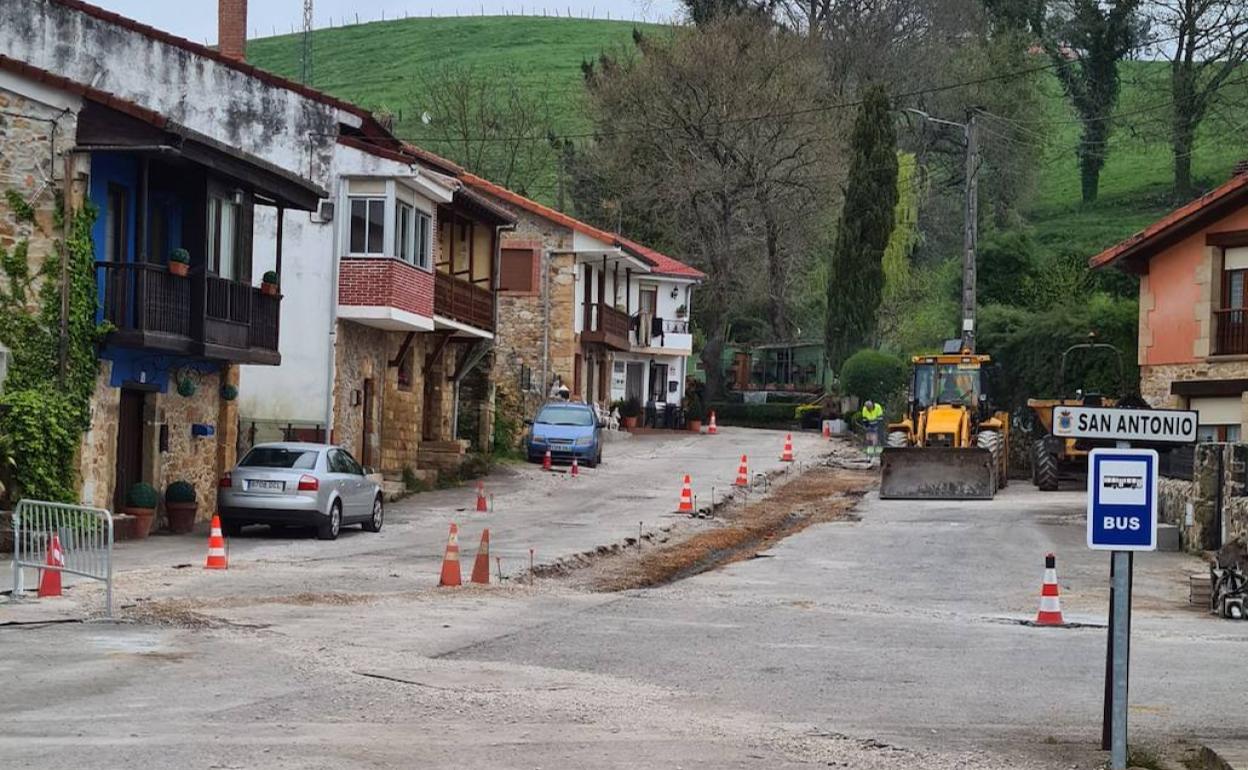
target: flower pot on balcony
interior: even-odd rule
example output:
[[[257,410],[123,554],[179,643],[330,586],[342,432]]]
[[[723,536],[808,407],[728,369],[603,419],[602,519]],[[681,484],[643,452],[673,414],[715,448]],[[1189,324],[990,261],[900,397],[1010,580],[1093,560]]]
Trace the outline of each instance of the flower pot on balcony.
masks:
[[[272,296],[277,296],[279,288],[279,277],[276,271],[266,271],[262,277],[261,290],[265,295]]]
[[[270,296],[277,296],[279,288],[277,284],[263,282],[260,287],[263,294]]]
[[[170,261],[168,264],[168,270],[171,275],[182,277],[187,277],[189,274],[189,264],[177,261]]]

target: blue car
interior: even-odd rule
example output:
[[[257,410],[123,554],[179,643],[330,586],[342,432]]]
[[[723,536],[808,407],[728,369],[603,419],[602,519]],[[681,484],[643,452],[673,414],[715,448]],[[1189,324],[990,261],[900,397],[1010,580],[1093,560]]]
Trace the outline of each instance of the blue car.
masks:
[[[548,403],[541,408],[535,419],[525,421],[530,427],[525,443],[528,459],[533,462],[542,460],[546,452],[550,451],[552,459],[569,462],[574,458],[587,467],[594,467],[602,461],[602,426],[591,406],[581,403],[560,401]]]

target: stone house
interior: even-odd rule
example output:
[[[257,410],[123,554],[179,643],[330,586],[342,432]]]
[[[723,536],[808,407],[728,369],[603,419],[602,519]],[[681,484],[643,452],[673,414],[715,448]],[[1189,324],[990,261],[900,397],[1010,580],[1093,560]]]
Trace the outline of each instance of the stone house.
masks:
[[[1139,335],[1138,358],[1141,371],[1141,394],[1152,406],[1193,409],[1200,413],[1199,440],[1205,441],[1239,442],[1248,430],[1248,186],[1248,169],[1241,165],[1229,181],[1201,197],[1173,211],[1126,240],[1091,258],[1092,269],[1118,268],[1139,276]]]
[[[493,370],[501,409],[528,416],[544,400],[556,376],[570,389],[573,398],[605,406],[618,399],[635,398],[662,415],[668,405],[681,406],[693,342],[688,318],[693,289],[705,276],[700,271],[643,245],[592,226],[469,173],[460,175],[465,185],[515,216],[515,227],[503,235],[501,244],[497,335]]]
[[[5,0],[0,9],[0,186],[32,203],[40,226],[30,241],[33,266],[55,255],[54,211],[62,205],[70,212],[91,203],[99,212],[92,234],[100,320],[112,325],[103,345],[89,428],[81,448],[81,497],[86,503],[117,509],[131,483],[144,480],[160,489],[180,478],[195,484],[203,517],[215,510],[216,479],[234,463],[238,444],[240,366],[252,371],[281,368],[287,338],[302,336],[300,280],[334,265],[329,251],[306,251],[298,236],[304,225],[328,214],[325,203],[348,191],[331,184],[335,155],[348,151],[378,157],[402,147],[368,111],[251,67],[240,59],[245,18],[245,2],[222,3],[223,44],[218,52],[76,0]],[[418,218],[396,201],[434,201],[455,210],[454,184],[435,181],[386,198],[385,214],[397,216],[411,236]],[[260,278],[270,269],[278,274],[282,295],[263,291]],[[169,264],[185,250],[190,274],[181,277]],[[405,157],[402,176],[420,178]],[[429,279],[424,294],[432,297],[437,283]],[[12,212],[0,210],[0,221],[12,223]],[[18,234],[0,231],[8,246]]]

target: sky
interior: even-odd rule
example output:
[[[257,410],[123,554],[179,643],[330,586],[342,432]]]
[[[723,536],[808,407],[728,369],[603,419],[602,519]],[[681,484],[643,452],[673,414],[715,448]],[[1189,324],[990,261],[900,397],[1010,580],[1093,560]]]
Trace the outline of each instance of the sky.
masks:
[[[314,0],[314,27],[340,26],[345,18],[353,22],[357,14],[361,22],[408,16],[451,16],[492,15],[505,13],[548,14],[571,15],[588,18],[622,18],[647,21],[667,21],[677,16],[679,0]],[[94,4],[197,42],[215,44],[217,0],[91,0]],[[248,15],[249,37],[265,37],[275,34],[285,34],[302,26],[302,0],[250,0]]]

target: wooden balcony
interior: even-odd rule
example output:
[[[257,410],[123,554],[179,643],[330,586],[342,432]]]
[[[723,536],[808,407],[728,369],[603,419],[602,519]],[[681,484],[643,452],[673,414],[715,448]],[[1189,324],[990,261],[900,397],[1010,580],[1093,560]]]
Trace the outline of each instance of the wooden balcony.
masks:
[[[603,344],[614,350],[626,351],[630,349],[630,318],[627,314],[604,303],[584,304],[584,321],[581,336],[582,342]]]
[[[1248,308],[1222,309],[1214,311],[1215,334],[1213,355],[1243,355],[1248,354]]]
[[[494,294],[489,290],[464,280],[456,278],[439,270],[435,275],[434,313],[439,315],[470,326],[490,332],[494,332]]]
[[[102,290],[102,318],[115,328],[107,342],[124,347],[142,348],[240,363],[275,364],[281,362],[278,350],[280,314],[280,297],[265,295],[258,287],[196,272],[186,277],[171,275],[163,264],[97,262],[97,279]]]

